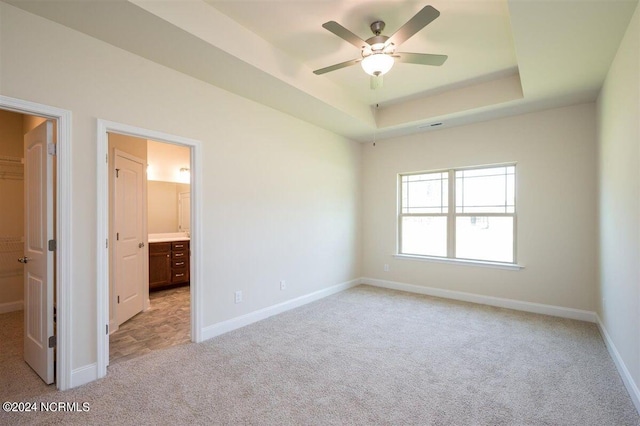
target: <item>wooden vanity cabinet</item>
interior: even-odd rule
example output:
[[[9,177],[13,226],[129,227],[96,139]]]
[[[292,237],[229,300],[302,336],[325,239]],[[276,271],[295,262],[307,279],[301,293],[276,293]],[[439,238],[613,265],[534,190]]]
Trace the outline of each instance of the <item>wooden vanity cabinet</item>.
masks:
[[[149,290],[160,289],[169,286],[187,284],[189,283],[189,241],[179,241],[175,242],[165,242],[149,243]]]

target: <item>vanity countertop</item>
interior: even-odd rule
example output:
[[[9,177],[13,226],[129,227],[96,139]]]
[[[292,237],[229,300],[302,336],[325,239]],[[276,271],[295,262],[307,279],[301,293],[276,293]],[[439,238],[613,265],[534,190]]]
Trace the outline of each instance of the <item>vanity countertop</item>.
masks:
[[[178,232],[174,233],[164,233],[148,234],[148,243],[164,242],[183,241],[189,241],[190,239],[189,234],[184,232]]]

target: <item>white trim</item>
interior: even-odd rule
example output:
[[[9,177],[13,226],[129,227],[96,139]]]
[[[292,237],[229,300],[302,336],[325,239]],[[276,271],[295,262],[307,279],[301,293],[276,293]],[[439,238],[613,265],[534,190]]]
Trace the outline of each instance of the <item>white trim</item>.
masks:
[[[18,311],[23,310],[24,306],[24,301],[22,300],[18,300],[20,301],[8,302],[0,304],[0,314],[1,314]]]
[[[231,331],[235,330],[267,318],[310,303],[339,292],[343,291],[361,284],[363,279],[359,278],[336,285],[268,307],[206,327],[203,330],[203,334],[204,340],[210,339]]]
[[[78,387],[96,380],[98,379],[97,374],[97,366],[96,362],[91,364],[77,368],[72,371],[70,383],[70,388]]]
[[[393,254],[393,257],[402,260],[414,260],[419,261],[440,263],[457,264],[468,266],[475,266],[499,269],[514,270],[519,270],[524,269],[524,265],[515,264],[498,262],[480,261],[476,260],[460,259],[452,258],[436,257],[402,254]]]
[[[96,311],[97,325],[97,361],[96,366],[97,378],[102,378],[107,374],[109,338],[105,331],[109,320],[109,251],[106,246],[109,228],[108,211],[109,207],[108,186],[108,165],[107,161],[108,145],[107,132],[115,133],[189,147],[191,158],[191,190],[192,194],[191,225],[191,262],[190,281],[191,311],[191,341],[202,342],[202,306],[200,294],[202,282],[202,226],[199,221],[202,216],[202,177],[201,142],[196,140],[120,123],[97,119],[97,126],[97,276],[97,307]]]
[[[640,414],[640,391],[637,385],[634,381],[624,362],[598,314],[596,314],[597,325],[605,343],[607,349],[614,362],[615,365],[638,413]]]
[[[72,115],[70,111],[41,104],[0,95],[0,108],[24,114],[34,115],[57,120],[57,146],[56,163],[57,177],[56,200],[57,209],[56,216],[56,238],[57,242],[56,269],[56,305],[57,311],[56,332],[57,338],[56,361],[56,387],[62,391],[70,388],[72,370],[71,364],[72,330],[72,278],[71,269],[72,261],[71,257],[72,249],[72,173],[71,169],[72,147]]]
[[[596,312],[556,306],[515,300],[444,289],[416,285],[404,283],[368,278],[363,278],[361,283],[373,286],[444,298],[510,309],[578,320],[596,323]]]

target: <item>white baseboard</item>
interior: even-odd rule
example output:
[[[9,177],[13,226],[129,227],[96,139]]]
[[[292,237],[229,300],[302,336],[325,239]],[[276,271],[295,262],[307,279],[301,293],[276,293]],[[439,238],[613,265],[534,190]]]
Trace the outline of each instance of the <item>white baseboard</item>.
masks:
[[[637,385],[634,381],[619,353],[600,318],[596,313],[597,324],[608,351],[613,360],[615,365],[632,400],[639,414],[640,414],[640,391]]]
[[[69,388],[74,388],[88,383],[97,380],[98,376],[97,363],[93,363],[73,370],[72,371]]]
[[[24,304],[23,300],[19,300],[19,301],[3,303],[0,304],[0,314],[6,313],[23,310]]]
[[[240,328],[267,318],[318,300],[333,294],[340,292],[358,285],[363,281],[359,278],[324,289],[287,301],[225,321],[205,327],[201,330],[202,339],[206,340]]]
[[[596,316],[595,312],[542,304],[476,294],[416,285],[376,279],[363,278],[360,283],[379,287],[444,298],[487,305],[504,308],[553,316],[596,323]]]

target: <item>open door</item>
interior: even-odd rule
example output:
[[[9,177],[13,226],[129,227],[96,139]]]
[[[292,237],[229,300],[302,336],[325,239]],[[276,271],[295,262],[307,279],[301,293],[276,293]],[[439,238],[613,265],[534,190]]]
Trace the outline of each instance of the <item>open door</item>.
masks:
[[[123,323],[144,309],[144,302],[146,298],[145,287],[145,269],[147,252],[145,246],[144,224],[145,206],[143,179],[145,179],[145,166],[142,160],[123,152],[115,150],[114,197],[114,229],[116,233],[114,260],[115,264],[114,273],[116,296],[116,318],[118,326]]]
[[[53,156],[55,152],[53,141],[53,123],[47,120],[24,136],[25,178],[24,186],[25,214],[25,226],[24,257],[18,259],[24,266],[24,359],[48,385],[54,382],[54,311],[53,252],[54,248],[53,205]]]

